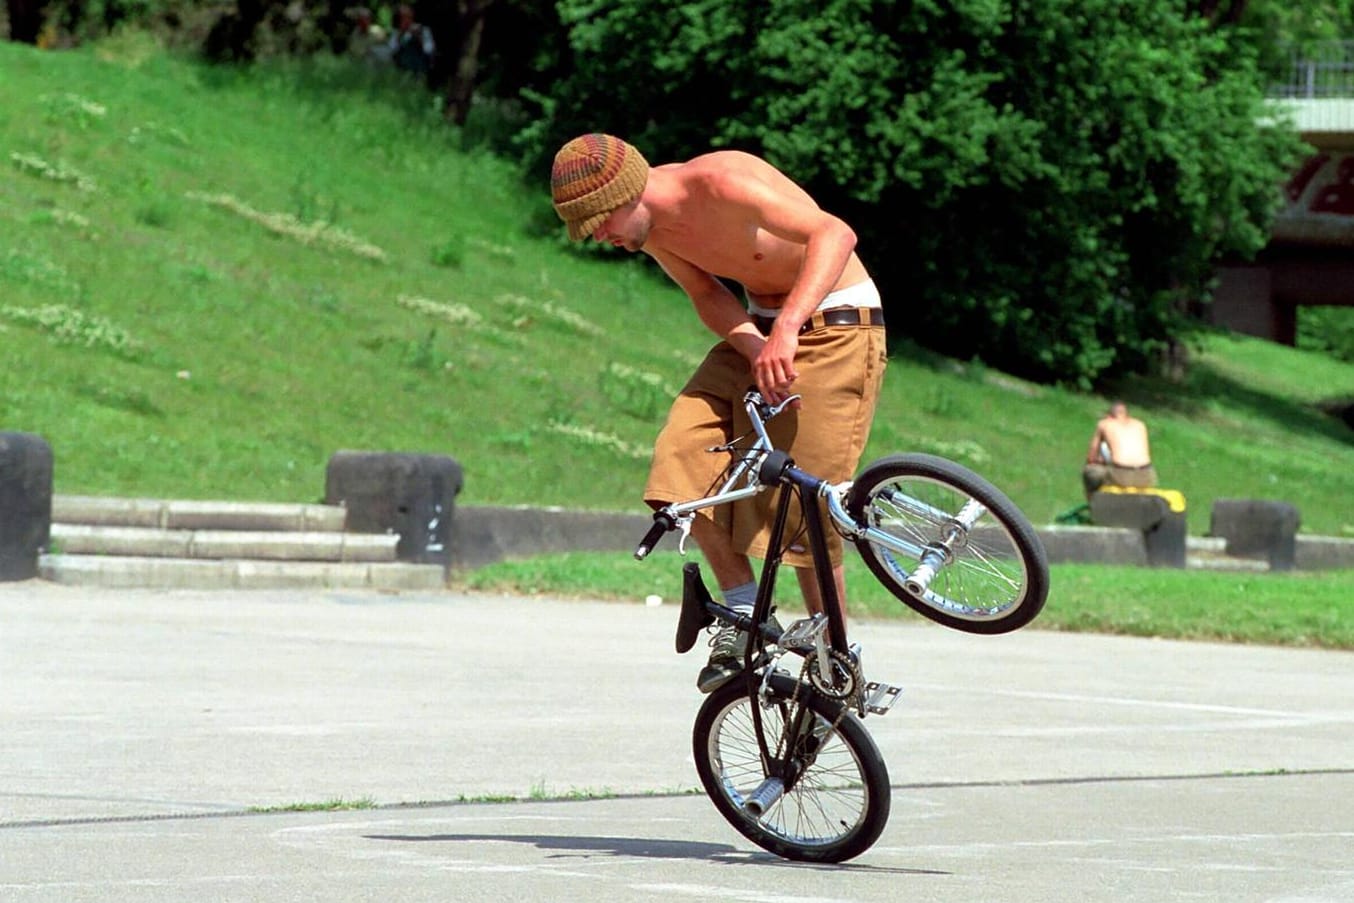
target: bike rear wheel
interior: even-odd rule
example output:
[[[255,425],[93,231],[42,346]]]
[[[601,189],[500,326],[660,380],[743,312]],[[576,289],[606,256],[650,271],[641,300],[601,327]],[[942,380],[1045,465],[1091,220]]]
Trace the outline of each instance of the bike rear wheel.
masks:
[[[989,634],[1009,632],[1027,624],[1043,609],[1049,583],[1046,553],[1029,521],[1003,493],[979,475],[949,460],[921,453],[886,457],[868,465],[855,480],[844,505],[857,524],[888,535],[911,552],[898,551],[867,535],[855,540],[859,552],[878,580],[909,607],[931,620],[965,632]],[[922,550],[938,548],[944,540],[946,561],[920,589],[915,576],[922,568]]]
[[[878,749],[858,717],[800,684],[788,675],[777,674],[771,679],[771,704],[760,711],[764,730],[773,751],[787,723],[793,724],[802,705],[836,727],[820,736],[806,735],[798,740],[794,758],[801,772],[785,793],[758,816],[744,808],[766,777],[751,706],[761,702],[748,697],[746,682],[739,676],[708,695],[698,714],[693,731],[693,748],[698,774],[708,795],[728,822],[756,845],[789,860],[837,863],[862,854],[880,837],[889,816],[891,796],[886,766]]]

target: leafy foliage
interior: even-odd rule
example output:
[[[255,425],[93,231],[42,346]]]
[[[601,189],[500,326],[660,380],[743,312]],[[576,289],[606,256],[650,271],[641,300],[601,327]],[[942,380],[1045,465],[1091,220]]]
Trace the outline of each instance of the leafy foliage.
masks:
[[[857,228],[863,257],[884,289],[894,328],[948,355],[975,357],[1036,379],[1088,386],[1112,375],[1150,371],[1196,330],[1218,258],[1250,256],[1265,243],[1279,185],[1300,147],[1284,124],[1266,124],[1255,57],[1233,32],[1216,29],[1174,0],[1145,0],[1128,8],[1112,0],[959,0],[902,4],[886,0],[772,0],[768,3],[563,0],[559,7],[573,62],[540,100],[545,115],[520,135],[541,170],[559,143],[584,130],[625,134],[653,160],[681,159],[712,147],[735,147],[764,154]]]
[[[1340,360],[1354,364],[1354,308],[1344,307],[1312,307],[1302,309],[1299,314],[1298,324],[1297,347],[1328,354]]]

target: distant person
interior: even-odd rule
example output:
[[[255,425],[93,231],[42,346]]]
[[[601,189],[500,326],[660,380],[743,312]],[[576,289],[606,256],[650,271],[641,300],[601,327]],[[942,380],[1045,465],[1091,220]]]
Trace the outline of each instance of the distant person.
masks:
[[[1136,488],[1149,488],[1157,486],[1157,476],[1151,460],[1147,426],[1142,421],[1129,415],[1126,405],[1121,401],[1115,401],[1110,407],[1107,415],[1100,419],[1091,438],[1082,475],[1085,492],[1088,498],[1101,487],[1107,485]]]
[[[355,7],[348,10],[348,15],[353,21],[353,27],[349,35],[347,50],[353,58],[367,62],[390,63],[391,54],[385,30],[373,20],[371,10],[365,7]]]
[[[408,4],[400,4],[397,10],[395,22],[388,45],[393,63],[397,68],[424,76],[431,70],[435,47],[435,42],[431,30],[416,21],[413,7]]]

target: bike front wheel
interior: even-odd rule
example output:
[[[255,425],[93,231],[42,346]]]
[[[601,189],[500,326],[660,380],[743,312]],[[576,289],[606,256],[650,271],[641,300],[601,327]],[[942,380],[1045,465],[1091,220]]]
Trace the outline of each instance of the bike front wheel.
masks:
[[[858,525],[868,530],[854,541],[867,566],[887,589],[912,609],[935,622],[970,633],[993,634],[1008,632],[1028,624],[1043,609],[1049,586],[1047,556],[1033,526],[1012,501],[989,482],[957,463],[931,455],[908,454],[886,457],[868,465],[855,480],[845,500],[845,508]]]
[[[802,723],[810,726],[797,741],[790,757],[795,776],[785,793],[760,810],[749,801],[767,779],[752,708],[762,701],[749,696],[744,678],[734,678],[708,696],[699,711],[693,731],[693,749],[698,773],[706,792],[729,823],[753,843],[783,858],[799,861],[837,863],[860,855],[878,839],[888,819],[891,796],[887,770],[878,748],[859,719],[836,702],[822,698],[787,675],[776,674],[771,680],[769,704],[761,709],[762,729],[773,751],[782,742],[786,724],[795,725],[802,706],[821,719],[804,718]]]

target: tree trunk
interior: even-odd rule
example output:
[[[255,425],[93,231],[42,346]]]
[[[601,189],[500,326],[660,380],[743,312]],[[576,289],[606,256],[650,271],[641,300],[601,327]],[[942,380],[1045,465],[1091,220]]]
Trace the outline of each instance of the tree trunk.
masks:
[[[1198,0],[1196,7],[1199,15],[1215,25],[1237,25],[1245,11],[1247,4],[1247,0],[1206,0]]]
[[[255,55],[254,35],[272,7],[281,5],[280,0],[238,0],[236,11],[227,13],[217,20],[206,37],[203,49],[207,58],[214,62],[251,62]]]
[[[9,23],[9,36],[12,41],[30,44],[36,44],[42,28],[44,8],[47,0],[7,0],[7,12]]]
[[[478,54],[484,29],[485,12],[493,0],[460,4],[461,10],[458,49],[454,70],[445,94],[444,117],[458,126],[463,126],[467,120],[472,101],[478,67]]]

